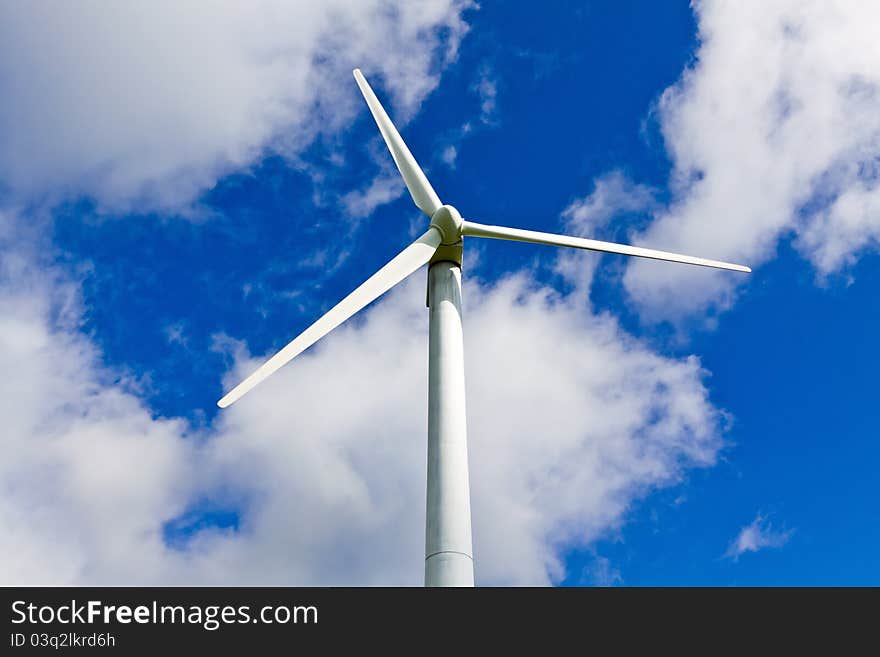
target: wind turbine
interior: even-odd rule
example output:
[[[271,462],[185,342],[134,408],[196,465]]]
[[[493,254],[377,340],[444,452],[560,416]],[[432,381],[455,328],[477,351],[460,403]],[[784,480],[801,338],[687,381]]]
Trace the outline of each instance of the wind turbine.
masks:
[[[442,203],[359,69],[354,69],[353,74],[416,206],[431,218],[427,231],[218,401],[220,408],[228,407],[288,362],[356,313],[424,265],[428,263],[429,351],[427,492],[425,566],[425,586],[474,586],[465,410],[465,390],[461,309],[461,263],[464,237],[488,238],[576,248],[745,272],[752,271],[745,266],[663,251],[568,236],[483,224],[463,219],[454,207]]]

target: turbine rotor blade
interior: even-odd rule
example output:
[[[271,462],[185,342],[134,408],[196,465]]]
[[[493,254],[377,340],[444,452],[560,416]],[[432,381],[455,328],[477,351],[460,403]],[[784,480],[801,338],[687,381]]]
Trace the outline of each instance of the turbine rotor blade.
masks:
[[[394,258],[262,365],[217,402],[219,407],[224,408],[232,404],[273,373],[359,311],[428,262],[442,241],[440,231],[432,227],[428,231],[406,248]]]
[[[464,220],[462,228],[462,235],[466,236],[516,241],[575,248],[654,259],[743,272],[751,272],[750,268],[746,266],[664,251],[570,236],[553,234],[491,225],[486,225]]]
[[[430,217],[442,205],[437,195],[371,88],[359,69],[354,69],[353,74],[392,156],[417,207]]]

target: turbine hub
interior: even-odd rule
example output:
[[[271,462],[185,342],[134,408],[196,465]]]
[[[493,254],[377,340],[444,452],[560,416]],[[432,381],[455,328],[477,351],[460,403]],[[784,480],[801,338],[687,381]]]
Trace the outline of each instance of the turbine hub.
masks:
[[[442,244],[447,245],[457,244],[461,241],[463,220],[458,211],[452,205],[443,205],[435,211],[431,219],[431,226],[435,227],[440,231],[442,238]]]

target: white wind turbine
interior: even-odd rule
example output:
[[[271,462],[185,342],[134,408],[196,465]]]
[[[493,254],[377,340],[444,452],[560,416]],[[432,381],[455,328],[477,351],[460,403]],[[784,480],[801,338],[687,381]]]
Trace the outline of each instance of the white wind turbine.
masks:
[[[221,409],[231,405],[266,378],[360,310],[424,265],[428,263],[429,351],[427,493],[425,567],[425,586],[474,586],[466,432],[464,364],[461,313],[461,262],[464,237],[480,237],[577,248],[746,272],[752,271],[745,266],[662,251],[581,238],[477,223],[464,219],[452,205],[443,205],[359,69],[354,69],[354,76],[396,164],[417,207],[431,219],[427,231],[217,402]]]

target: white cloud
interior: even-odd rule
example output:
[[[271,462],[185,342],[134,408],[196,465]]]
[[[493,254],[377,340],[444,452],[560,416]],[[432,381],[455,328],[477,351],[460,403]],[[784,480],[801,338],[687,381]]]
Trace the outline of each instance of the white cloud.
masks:
[[[660,98],[659,117],[672,163],[674,201],[639,239],[640,244],[757,265],[774,256],[779,240],[793,236],[795,245],[814,265],[820,278],[844,268],[863,252],[877,249],[880,238],[880,46],[876,28],[880,21],[878,3],[818,0],[777,0],[759,3],[732,3],[715,0],[696,1],[700,43],[695,64]],[[674,318],[688,312],[729,305],[745,277],[684,267],[673,267],[633,259],[624,278],[628,292],[650,318]]]
[[[741,529],[739,533],[729,546],[725,556],[735,561],[746,552],[754,552],[767,548],[780,548],[786,544],[793,534],[793,530],[775,530],[767,518],[759,511],[752,522]]]
[[[246,3],[127,2],[115,3],[4,3],[0,9],[0,132],[0,180],[16,197],[28,199],[88,195],[109,209],[180,209],[227,173],[247,168],[269,151],[293,157],[320,132],[331,133],[346,123],[361,104],[349,72],[356,64],[377,77],[392,96],[399,121],[403,122],[436,85],[438,72],[454,55],[466,28],[461,15],[466,3],[459,0],[408,2],[330,0],[322,3],[263,0]]]
[[[647,186],[635,184],[620,171],[612,171],[595,180],[593,190],[588,196],[574,200],[561,214],[564,225],[564,233],[576,236],[613,241],[627,240],[608,233],[608,225],[615,217],[629,213],[647,213],[656,207],[653,190]],[[594,272],[599,263],[599,257],[584,258],[583,253],[570,249],[561,249],[554,266],[555,271],[572,284],[583,301],[587,302]]]
[[[442,161],[451,169],[455,169],[458,152],[457,146],[452,145],[448,145],[443,149],[441,156]]]
[[[185,427],[181,421],[155,419],[98,364],[98,353],[75,329],[78,318],[75,293],[69,283],[59,282],[14,254],[4,251],[0,261],[0,368],[5,374],[0,383],[0,412],[4,416],[0,441],[5,457],[0,464],[0,555],[0,581],[7,583],[127,581],[133,583],[155,580],[166,553],[160,529],[162,521],[182,512],[193,485],[192,445],[184,439]]]
[[[444,146],[440,154],[440,159],[449,169],[456,170],[458,157],[467,140],[487,129],[497,129],[501,124],[498,105],[498,82],[493,67],[488,61],[484,61],[475,71],[473,79],[469,86],[470,93],[475,96],[478,103],[478,110],[474,118],[466,121],[458,128],[446,132],[443,136]]]
[[[351,191],[344,195],[341,200],[348,216],[358,220],[370,216],[376,208],[391,202],[400,197],[406,190],[404,182],[398,171],[387,166],[383,171],[378,174],[365,189]]]
[[[596,229],[602,228],[617,214],[631,212],[644,212],[656,206],[653,191],[647,186],[634,184],[620,171],[612,171],[594,181],[594,191],[586,197],[574,201],[563,211],[562,216],[566,223],[567,228],[577,234],[586,236],[595,234]]]
[[[613,566],[608,558],[596,555],[592,566],[588,571],[589,578],[595,586],[604,587],[610,587],[622,584],[623,580],[619,570]]]
[[[498,84],[491,67],[485,62],[480,68],[477,80],[473,88],[480,101],[480,122],[488,125],[492,125],[496,123]]]
[[[5,248],[0,281],[0,367],[16,376],[0,379],[0,411],[5,419],[0,445],[7,457],[0,466],[0,581],[7,583],[169,583],[338,584],[421,583],[423,546],[426,402],[426,316],[423,273],[392,293],[358,321],[346,325],[222,415],[208,434],[190,429],[181,421],[153,417],[116,373],[101,366],[98,352],[77,329],[80,311],[72,284]],[[583,546],[622,523],[630,502],[655,488],[677,483],[690,467],[711,466],[721,445],[721,414],[710,404],[698,360],[662,358],[622,331],[612,317],[592,315],[548,289],[530,287],[524,276],[515,276],[488,288],[471,281],[466,290],[468,401],[475,546],[478,580],[483,583],[547,583],[563,576],[562,554],[571,546]],[[163,542],[163,525],[200,502],[241,511],[239,530],[202,530],[180,548]],[[227,339],[227,348],[238,349],[238,364],[226,383],[231,383],[256,363]]]

